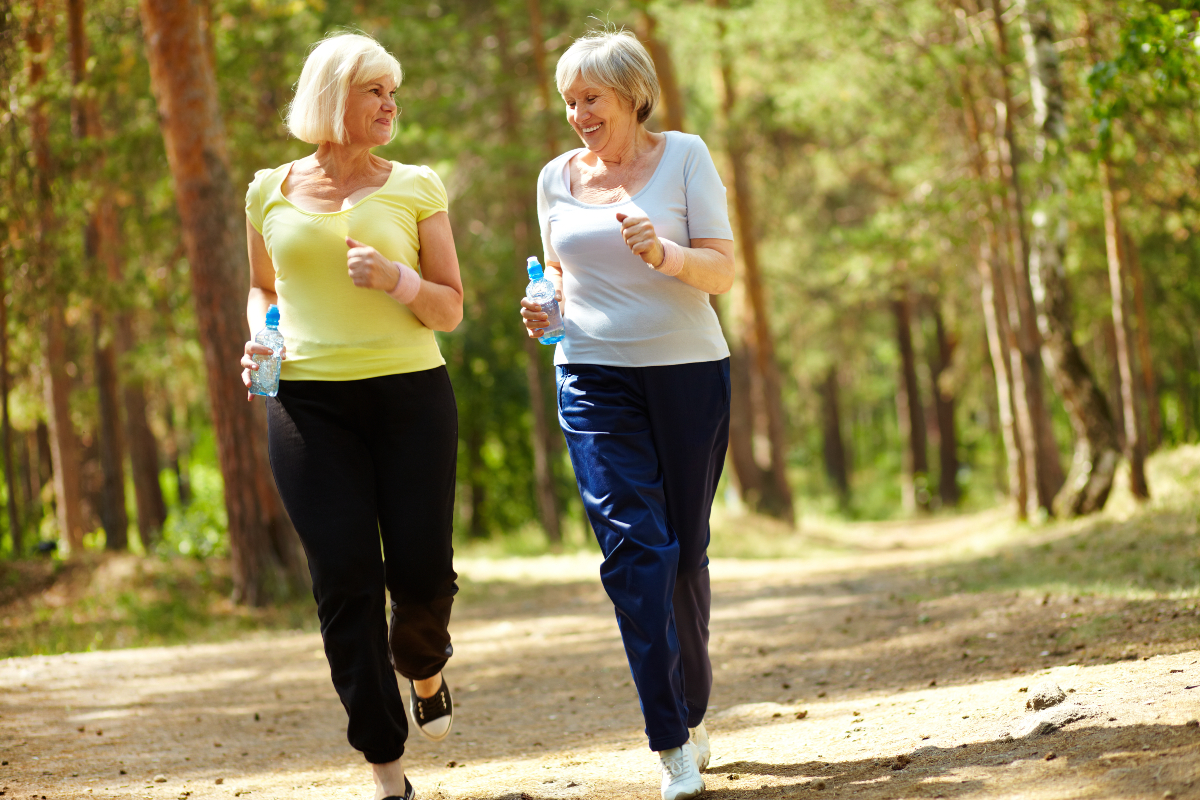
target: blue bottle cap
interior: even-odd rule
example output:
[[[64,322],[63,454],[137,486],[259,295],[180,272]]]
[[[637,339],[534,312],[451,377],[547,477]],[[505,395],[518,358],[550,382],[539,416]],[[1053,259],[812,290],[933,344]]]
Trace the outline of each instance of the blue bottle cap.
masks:
[[[537,257],[532,256],[527,259],[527,271],[528,275],[531,280],[538,280],[545,276],[542,265],[538,261]]]
[[[280,313],[278,307],[273,304],[269,306],[266,316],[266,325],[270,327],[277,327],[280,319]]]

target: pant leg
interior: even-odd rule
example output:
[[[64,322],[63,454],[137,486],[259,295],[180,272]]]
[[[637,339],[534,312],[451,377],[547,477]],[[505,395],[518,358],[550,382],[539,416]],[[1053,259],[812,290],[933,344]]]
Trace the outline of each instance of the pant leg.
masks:
[[[729,360],[644,368],[643,380],[648,412],[662,471],[668,523],[678,538],[680,550],[678,571],[672,600],[676,628],[679,639],[689,728],[700,724],[707,709],[712,685],[712,670],[708,652],[711,594],[707,554],[711,508],[724,464],[728,441],[729,409]]]
[[[269,446],[272,469],[280,494],[307,553],[324,645],[335,687],[348,715],[347,739],[371,763],[388,763],[402,756],[408,725],[395,674],[390,663],[384,607],[384,578],[375,495],[375,466],[365,442],[354,432],[353,413],[358,406],[361,382],[282,381],[278,397],[268,401]]]
[[[565,434],[586,513],[605,557],[601,570],[601,580],[615,607],[618,623],[644,716],[651,750],[663,750],[682,745],[688,738],[679,642],[672,613],[672,601],[680,545],[667,520],[662,475],[637,370],[613,367],[570,365],[558,367],[560,423]]]
[[[391,659],[396,671],[408,679],[426,679],[439,673],[453,652],[448,627],[452,603],[458,587],[453,566],[452,529],[458,440],[457,415],[454,395],[445,366],[429,370],[372,379],[371,414],[364,416],[373,434],[370,445],[376,466],[375,485],[387,585],[391,598],[392,617],[389,634]]]

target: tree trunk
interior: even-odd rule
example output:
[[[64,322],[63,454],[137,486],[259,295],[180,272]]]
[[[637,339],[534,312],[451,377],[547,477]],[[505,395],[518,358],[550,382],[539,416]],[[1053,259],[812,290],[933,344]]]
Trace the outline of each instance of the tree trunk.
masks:
[[[534,457],[535,492],[540,521],[550,544],[559,545],[562,540],[560,512],[553,466],[551,418],[544,386],[553,382],[545,366],[542,350],[544,346],[535,340],[523,335],[523,345],[526,355],[525,373],[533,419],[531,443]],[[501,15],[497,20],[496,30],[503,77],[500,101],[506,142],[514,152],[519,152],[524,138],[516,102],[511,89],[514,66],[509,46],[507,22]],[[514,190],[509,202],[512,219],[514,249],[518,255],[529,252],[529,221],[531,214],[519,161],[513,159],[509,185]],[[523,293],[526,277],[518,262],[512,268],[514,294],[519,297]],[[547,76],[538,71],[538,61],[535,57],[535,78],[541,86],[547,83]],[[539,24],[533,40],[538,45],[542,42]]]
[[[108,335],[106,291],[93,298],[92,330],[98,413],[98,444],[103,477],[101,493],[100,515],[106,538],[106,550],[127,550],[128,522],[125,500],[124,454],[125,450],[120,417],[117,360],[112,338]],[[68,29],[73,91],[71,104],[72,132],[76,140],[100,139],[101,133],[94,100],[86,91],[88,45],[84,20],[84,0],[68,0]],[[100,261],[108,262],[105,279],[94,283],[111,291],[120,280],[119,266],[113,270],[116,244],[111,238],[115,226],[100,222],[101,207],[111,216],[111,205],[102,202],[93,213],[85,231],[85,257],[90,271],[94,271]],[[97,175],[103,167],[103,154],[89,165],[87,171]]]
[[[660,130],[684,131],[684,112],[683,99],[668,47],[658,35],[658,21],[649,8],[647,3],[643,2],[638,20],[638,37],[646,46],[654,63],[660,86],[660,100],[655,116],[660,118]]]
[[[896,323],[897,343],[901,361],[897,384],[896,401],[899,427],[904,448],[902,494],[905,511],[911,513],[929,508],[929,494],[926,484],[928,471],[926,431],[923,407],[920,398],[911,328],[911,304],[907,296],[907,289],[901,289],[899,297],[892,300],[892,308]]]
[[[127,438],[135,496],[139,539],[145,552],[151,552],[158,542],[168,514],[159,476],[160,465],[157,439],[149,425],[143,380],[139,376],[129,375],[123,383],[123,397]],[[117,349],[122,352],[129,352],[132,339],[132,321],[126,312],[117,316]],[[182,505],[186,506],[184,486],[180,484],[179,498]]]
[[[849,465],[841,427],[839,400],[838,371],[836,365],[830,365],[820,387],[822,411],[823,453],[826,474],[837,494],[840,508],[848,508],[850,498]]]
[[[728,159],[732,178],[738,247],[742,257],[744,294],[745,298],[743,339],[747,350],[754,355],[753,367],[761,383],[769,453],[769,464],[756,510],[794,525],[793,500],[786,469],[787,436],[783,410],[781,380],[775,354],[758,257],[754,207],[747,162],[747,148],[740,136],[740,123],[733,118],[737,101],[733,66],[727,44],[722,43],[720,61],[722,92],[721,103]],[[719,0],[718,6],[724,8],[728,3]],[[739,473],[739,484],[747,483]],[[738,470],[738,460],[734,459],[734,467]],[[724,39],[723,25],[720,38]]]
[[[989,202],[981,203],[979,211],[984,235],[979,238],[977,267],[980,277],[981,304],[983,309],[987,341],[997,393],[997,410],[1006,457],[1007,491],[1014,502],[1019,520],[1027,517],[1029,489],[1024,451],[1017,427],[1012,376],[1011,344],[1013,340],[1005,285],[994,262],[999,258],[1000,242],[996,226],[1001,210],[994,195],[990,195]],[[964,112],[963,117],[965,135],[976,178],[986,193],[989,182],[989,172],[978,112],[968,75],[964,72],[960,80]]]
[[[1011,86],[1011,59],[1001,0],[991,0],[998,45],[998,58],[1002,80],[1002,101],[997,110],[1000,130],[996,136],[999,197],[1008,231],[1008,258],[1001,266],[1008,287],[1010,325],[1016,337],[1016,348],[1011,355],[1021,361],[1020,374],[1014,373],[1014,391],[1018,392],[1016,406],[1019,424],[1023,426],[1023,451],[1031,455],[1027,460],[1027,480],[1031,488],[1029,513],[1035,513],[1037,505],[1052,513],[1053,501],[1065,480],[1044,388],[1044,365],[1029,272],[1029,244],[1025,221],[1025,206],[1019,172],[1020,164],[1014,124],[1015,108]]]
[[[1119,458],[1111,412],[1074,339],[1070,292],[1063,263],[1068,235],[1065,180],[1066,152],[1065,98],[1052,24],[1043,0],[1016,0],[1021,12],[1031,79],[1031,96],[1037,128],[1036,158],[1042,162],[1038,200],[1032,216],[1034,234],[1030,255],[1030,276],[1043,343],[1043,355],[1056,388],[1067,409],[1077,439],[1070,473],[1054,504],[1057,515],[1069,517],[1093,513],[1102,509],[1108,497]]]
[[[942,506],[952,508],[957,506],[960,498],[957,476],[959,465],[957,453],[957,436],[955,416],[955,394],[947,379],[957,342],[955,337],[947,332],[940,309],[934,308],[933,313],[936,336],[936,348],[931,349],[931,362],[932,387],[939,439],[939,494]]]
[[[1126,318],[1125,279],[1122,261],[1122,236],[1119,205],[1113,189],[1112,172],[1108,159],[1103,157],[1100,164],[1101,187],[1105,226],[1105,235],[1117,366],[1120,378],[1120,396],[1124,429],[1124,449],[1130,464],[1131,492],[1137,500],[1149,500],[1149,490],[1144,470],[1145,448],[1140,431],[1132,356],[1128,333],[1129,329]]]
[[[1123,238],[1124,266],[1128,267],[1128,274],[1132,280],[1134,299],[1134,311],[1136,315],[1136,340],[1138,351],[1138,359],[1142,373],[1142,388],[1145,400],[1147,430],[1144,444],[1147,452],[1155,450],[1161,442],[1162,432],[1162,423],[1152,355],[1150,346],[1149,323],[1144,294],[1144,274],[1141,268],[1137,247],[1127,233]]]
[[[6,265],[0,256],[0,438],[0,444],[3,448],[4,469],[8,498],[7,509],[12,556],[16,560],[23,555],[23,527],[19,511],[16,467],[13,456],[12,431],[9,409],[10,380],[8,324],[6,299],[7,291]]]
[[[210,405],[223,479],[231,549],[235,600],[260,606],[304,583],[303,564],[270,477],[264,443],[262,418],[245,399],[245,389],[237,379],[235,364],[245,339],[243,302],[246,290],[246,268],[226,154],[225,139],[215,77],[210,68],[196,6],[189,0],[141,0],[140,7],[153,92],[156,97],[192,279],[192,290],[205,364]]]
[[[191,450],[191,434],[186,405],[184,406],[182,424],[177,424],[175,407],[169,400],[165,407],[164,419],[167,430],[166,442],[167,446],[165,455],[170,468],[176,479],[177,502],[184,508],[190,505],[192,498],[192,492],[188,462]]]
[[[49,124],[43,100],[38,96],[45,77],[45,65],[50,49],[46,1],[37,0],[27,23],[26,43],[30,54],[29,69],[29,86],[36,99],[30,108],[30,125],[36,169],[34,190],[37,208],[36,255],[40,285],[49,295],[44,325],[44,391],[51,441],[58,528],[68,556],[82,549],[83,521],[78,448],[70,415],[70,379],[66,371],[67,351],[64,300],[54,283],[56,276],[51,264],[50,244],[55,224],[51,191],[52,165],[49,142]]]

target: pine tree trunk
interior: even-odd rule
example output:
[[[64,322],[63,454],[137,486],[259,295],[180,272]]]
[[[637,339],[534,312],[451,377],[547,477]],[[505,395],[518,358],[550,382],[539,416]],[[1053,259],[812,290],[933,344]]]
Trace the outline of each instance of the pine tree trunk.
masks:
[[[977,267],[980,277],[981,304],[983,309],[988,348],[997,392],[997,410],[1006,458],[1007,491],[1014,502],[1019,519],[1026,519],[1029,493],[1025,457],[1016,423],[1010,345],[1013,339],[1009,323],[1010,317],[1004,283],[995,264],[1001,249],[996,225],[1002,210],[995,195],[989,194],[988,201],[981,204],[979,211],[984,235],[979,238]],[[964,70],[960,78],[965,136],[976,178],[985,192],[990,182],[990,173],[982,137],[982,128],[969,77]]]
[[[957,476],[959,465],[957,453],[957,436],[955,416],[955,397],[951,388],[946,381],[957,343],[954,337],[948,333],[940,310],[935,308],[933,312],[937,346],[932,351],[931,365],[932,387],[939,439],[939,494],[942,506],[952,508],[957,506],[960,498]]]
[[[9,411],[10,381],[8,324],[6,299],[7,291],[7,271],[5,262],[0,254],[0,444],[3,448],[3,455],[6,487],[8,496],[7,509],[12,557],[19,560],[24,552],[23,529],[18,501],[17,471],[13,455],[13,434]],[[26,498],[25,507],[30,506]]]
[[[1125,279],[1122,261],[1122,237],[1119,205],[1113,189],[1111,167],[1106,157],[1100,163],[1101,187],[1105,226],[1105,236],[1110,285],[1116,356],[1120,381],[1120,396],[1124,429],[1124,449],[1130,464],[1131,481],[1130,486],[1133,496],[1139,500],[1149,500],[1149,490],[1145,474],[1145,447],[1140,430],[1132,356],[1126,316]]]
[[[1145,279],[1138,255],[1138,250],[1128,233],[1123,238],[1125,258],[1122,263],[1128,267],[1128,274],[1132,280],[1134,297],[1134,309],[1137,321],[1136,328],[1136,339],[1138,351],[1138,359],[1142,372],[1142,388],[1145,400],[1147,427],[1145,442],[1145,450],[1150,453],[1157,448],[1161,441],[1162,433],[1162,423],[1152,355],[1150,346],[1149,319],[1145,303],[1144,288]]]
[[[747,162],[747,149],[741,138],[738,121],[733,118],[737,100],[732,60],[724,43],[721,49],[722,110],[727,153],[732,181],[737,243],[742,257],[742,276],[745,298],[743,339],[754,360],[750,365],[760,381],[769,450],[769,462],[756,510],[782,520],[794,525],[793,500],[786,469],[787,436],[783,409],[781,380],[775,353],[758,256],[754,206]],[[747,482],[739,472],[739,484],[754,483],[753,479]],[[731,410],[731,441],[734,428]],[[738,469],[739,460],[734,459],[734,468]]]
[[[78,448],[70,414],[70,379],[66,371],[67,351],[67,334],[63,298],[54,285],[55,276],[52,272],[50,244],[55,224],[51,188],[53,166],[49,147],[49,124],[43,99],[37,98],[30,108],[30,124],[35,166],[35,196],[37,207],[36,256],[40,286],[50,294],[43,327],[43,386],[50,433],[58,527],[69,556],[82,550],[83,520]],[[26,43],[30,54],[29,69],[29,87],[36,97],[45,78],[45,66],[50,48],[46,0],[37,0],[27,21]]]
[[[1031,486],[1029,514],[1033,514],[1038,506],[1052,513],[1053,502],[1065,479],[1044,389],[1044,365],[1029,272],[1029,245],[1025,222],[1025,206],[1020,178],[1020,165],[1014,125],[1015,109],[1011,86],[1010,56],[1007,32],[1000,0],[991,0],[998,45],[998,58],[1002,81],[1002,101],[997,108],[999,129],[996,136],[999,198],[1008,231],[1008,257],[1001,266],[1008,288],[1010,324],[1016,338],[1016,348],[1012,355],[1021,361],[1020,374],[1014,372],[1014,391],[1019,391],[1015,405],[1019,423],[1029,431],[1023,433],[1023,451],[1032,455],[1027,460],[1027,483]]]
[[[1041,163],[1040,189],[1032,217],[1034,234],[1030,254],[1030,277],[1043,344],[1043,356],[1057,391],[1067,409],[1076,437],[1075,452],[1069,475],[1054,504],[1056,515],[1068,517],[1090,514],[1102,509],[1110,492],[1119,456],[1111,411],[1074,339],[1072,304],[1063,261],[1068,235],[1065,182],[1063,174],[1066,164],[1065,98],[1052,24],[1044,0],[1018,0],[1025,37],[1025,46],[1031,77],[1030,93],[1038,132],[1035,155]]]
[[[659,130],[684,131],[684,112],[683,99],[668,46],[658,35],[658,20],[644,2],[638,20],[638,37],[646,46],[654,63],[660,86],[660,100],[654,116],[659,118]]]
[[[526,357],[525,371],[533,420],[531,433],[534,462],[535,492],[540,521],[550,543],[557,546],[562,540],[562,530],[553,464],[551,418],[544,386],[554,383],[543,360],[543,345],[528,336],[522,336]],[[514,247],[518,255],[529,252],[529,221],[531,210],[527,200],[529,195],[517,161],[513,160],[509,183],[513,191],[509,204],[512,217]],[[510,85],[505,82],[500,100],[506,141],[515,153],[521,149],[523,137],[520,118]],[[503,76],[514,75],[506,20],[500,17],[495,28],[498,40]],[[514,297],[523,294],[526,279],[519,262],[512,265]],[[547,76],[538,73],[535,58],[535,79],[541,84],[547,83]],[[540,29],[533,41],[541,42]]]
[[[896,401],[899,426],[904,447],[902,495],[905,510],[910,513],[929,509],[929,494],[924,484],[928,476],[927,441],[924,414],[916,372],[916,363],[911,330],[911,306],[906,289],[901,289],[901,295],[891,301],[896,324],[897,344],[901,359],[897,385]]]
[[[141,0],[140,7],[153,92],[156,98],[192,280],[192,291],[207,376],[209,399],[222,474],[230,540],[235,600],[260,606],[299,587],[305,579],[291,529],[270,478],[263,433],[264,420],[245,399],[245,389],[237,379],[235,364],[246,337],[243,302],[246,291],[245,259],[235,219],[237,206],[227,164],[225,138],[215,77],[210,68],[196,5],[190,0]]]
[[[826,474],[837,494],[840,507],[845,508],[849,506],[850,494],[849,465],[842,432],[839,401],[838,371],[836,365],[830,365],[820,386],[824,461]]]
[[[159,477],[160,466],[158,442],[149,424],[144,386],[141,376],[128,375],[122,385],[122,396],[132,479],[134,486],[139,540],[145,552],[151,552],[158,543],[168,513]],[[132,320],[128,312],[117,315],[116,338],[117,352],[126,353],[131,350],[133,341]],[[184,486],[180,484],[179,496],[181,504],[186,506]]]
[[[107,298],[102,295],[93,298],[92,334],[97,396],[99,453],[103,477],[99,515],[106,535],[106,549],[121,551],[128,548],[128,520],[125,503],[124,446],[120,416],[117,359],[112,338],[108,334]],[[86,91],[86,66],[88,53],[83,0],[68,0],[68,29],[73,91],[71,106],[73,136],[79,141],[102,138],[94,99]],[[115,273],[112,267],[117,245],[110,238],[115,232],[112,224],[102,225],[99,216],[103,207],[111,216],[111,206],[104,202],[94,211],[85,231],[85,256],[89,270],[94,272],[100,262],[109,262],[104,281],[94,281],[98,285],[113,288],[120,279],[119,269]],[[98,174],[104,165],[101,155],[86,168],[93,174]]]

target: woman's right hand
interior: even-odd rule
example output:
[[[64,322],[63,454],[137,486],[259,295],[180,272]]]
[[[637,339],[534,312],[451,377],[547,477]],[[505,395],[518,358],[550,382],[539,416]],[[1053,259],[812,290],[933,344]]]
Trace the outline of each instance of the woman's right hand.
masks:
[[[527,330],[527,335],[531,338],[540,338],[549,322],[548,314],[541,310],[541,305],[524,296],[521,300],[521,315]],[[562,302],[562,295],[561,290],[556,290],[556,298],[561,308]]]
[[[245,342],[244,353],[239,363],[243,367],[242,378],[244,384],[249,390],[251,383],[250,371],[258,371],[258,366],[253,360],[252,355],[262,355],[269,356],[274,354],[270,347],[252,341]],[[254,394],[248,391],[247,400],[252,401]],[[286,359],[286,353],[281,353],[281,359]]]

